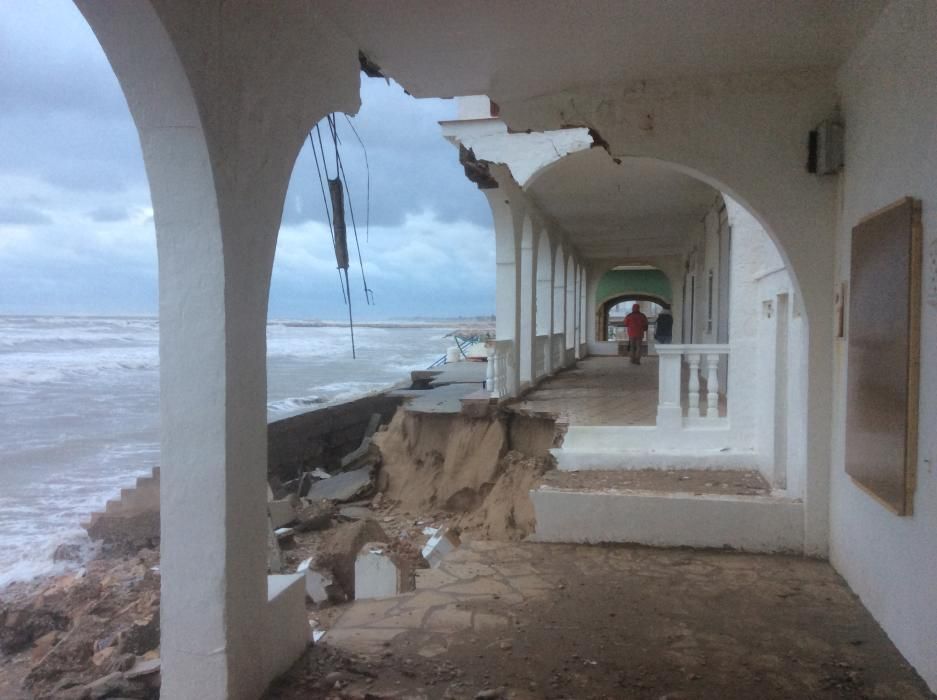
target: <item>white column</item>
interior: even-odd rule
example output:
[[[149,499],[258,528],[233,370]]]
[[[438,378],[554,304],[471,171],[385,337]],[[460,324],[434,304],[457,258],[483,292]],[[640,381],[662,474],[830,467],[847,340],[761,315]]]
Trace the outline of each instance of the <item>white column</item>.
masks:
[[[565,279],[566,291],[566,341],[565,345],[567,349],[571,349],[575,348],[575,318],[576,298],[575,294],[576,286],[576,276],[572,256],[570,256],[566,264],[566,275]]]
[[[563,355],[559,360],[559,366],[553,367],[554,371],[565,365],[565,351],[566,343],[565,339],[567,314],[566,309],[566,267],[562,248],[558,248],[555,254],[554,275],[554,296],[553,333],[563,335],[562,346],[564,350]]]
[[[554,268],[549,233],[546,229],[542,229],[539,234],[538,253],[537,294],[537,336],[545,335],[549,337],[552,333],[553,319],[553,278]],[[549,374],[552,369],[552,353],[546,349],[541,360],[545,373]]]
[[[519,341],[521,334],[521,300],[522,294],[521,237],[516,223],[517,219],[505,192],[501,188],[484,190],[492,212],[496,242],[496,339],[514,341],[515,353],[519,353]],[[520,363],[515,360],[510,366],[514,376],[507,379],[508,386],[515,387],[519,384]],[[508,387],[501,387],[502,392]]]
[[[158,15],[149,2],[103,3],[79,0],[79,6],[95,32],[117,74],[138,130],[151,191],[159,257],[161,468],[161,668],[163,697],[233,700],[258,698],[273,676],[287,669],[306,646],[308,636],[301,579],[286,584],[274,610],[270,609],[266,569],[266,316],[270,276],[285,192],[305,126],[331,111],[356,111],[359,73],[356,47],[308,15],[298,15],[295,22],[279,21],[278,9],[258,5],[250,21],[278,26],[279,53],[262,46],[219,39],[237,35],[246,16],[235,8],[221,14],[212,3],[169,5]],[[282,57],[301,43],[314,47],[325,69],[311,74],[302,62],[291,64]],[[161,21],[166,16],[173,31],[171,37]]]
[[[529,219],[524,220],[521,247],[521,259],[520,336],[520,361],[519,366],[520,386],[528,385],[533,382],[533,371],[535,366],[534,355],[536,348],[536,308],[537,292],[536,287],[537,261],[536,234]]]
[[[659,430],[674,431],[682,428],[682,412],[680,391],[681,385],[681,371],[682,351],[672,346],[663,346],[659,355],[659,400],[656,423]]]

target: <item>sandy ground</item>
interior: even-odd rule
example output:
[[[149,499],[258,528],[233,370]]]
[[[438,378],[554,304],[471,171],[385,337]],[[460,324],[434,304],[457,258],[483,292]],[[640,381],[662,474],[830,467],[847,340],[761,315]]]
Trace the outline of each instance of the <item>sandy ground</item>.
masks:
[[[437,569],[419,575],[417,592],[391,599],[348,604],[330,631],[267,696],[269,700],[297,700],[301,698],[521,698],[525,699],[678,698],[768,699],[779,698],[934,698],[828,563],[801,558],[687,550],[661,550],[633,547],[598,547],[476,541],[457,550]]]
[[[740,495],[769,495],[771,488],[757,471],[745,470],[670,470],[646,469],[642,470],[616,470],[550,471],[543,476],[541,483],[552,488],[584,490],[636,490],[675,493]]]

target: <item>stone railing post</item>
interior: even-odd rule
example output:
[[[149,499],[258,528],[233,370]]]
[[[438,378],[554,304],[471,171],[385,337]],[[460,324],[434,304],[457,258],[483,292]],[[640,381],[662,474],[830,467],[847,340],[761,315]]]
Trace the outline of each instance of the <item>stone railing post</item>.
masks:
[[[707,406],[706,417],[712,419],[719,417],[719,408],[718,404],[719,392],[719,386],[718,367],[720,359],[720,355],[716,353],[711,353],[706,355],[707,372],[706,376],[707,386]]]
[[[688,395],[688,417],[701,417],[699,402],[700,396],[699,367],[700,367],[700,353],[687,353],[687,359],[689,366]]]
[[[680,430],[682,426],[682,410],[680,401],[682,348],[674,346],[659,346],[659,400],[657,414],[657,429],[674,430]]]

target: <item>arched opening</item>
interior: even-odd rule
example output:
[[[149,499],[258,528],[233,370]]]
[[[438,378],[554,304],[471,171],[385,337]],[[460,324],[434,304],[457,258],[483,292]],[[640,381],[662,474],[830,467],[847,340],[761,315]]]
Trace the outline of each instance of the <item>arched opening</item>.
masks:
[[[720,189],[717,183],[686,168],[650,158],[612,158],[602,148],[576,152],[555,161],[530,178],[525,188],[582,254],[587,265],[576,269],[576,338],[582,338],[588,325],[589,352],[594,355],[618,355],[621,332],[614,332],[622,322],[612,310],[629,299],[649,304],[650,328],[644,342],[657,353],[655,312],[667,306],[672,320],[668,338],[674,347],[701,347],[701,351],[683,350],[678,377],[682,417],[711,415],[730,421],[736,438],[758,456],[750,461],[772,486],[803,493],[805,468],[803,368],[806,356],[806,319],[793,272],[786,267],[782,253],[759,221]]]
[[[670,307],[672,300],[671,284],[666,274],[650,265],[618,265],[606,272],[598,279],[595,294],[595,341],[602,342],[614,339],[609,314],[614,307],[626,300],[654,302],[660,306]]]
[[[632,310],[633,304],[639,304],[641,312],[648,316],[650,327],[644,345],[649,345],[651,338],[657,338],[657,319],[661,311],[665,309],[669,312],[671,304],[668,300],[658,296],[638,293],[626,293],[606,300],[600,304],[597,310],[597,326],[596,341],[620,341],[628,340],[624,327],[624,319]]]

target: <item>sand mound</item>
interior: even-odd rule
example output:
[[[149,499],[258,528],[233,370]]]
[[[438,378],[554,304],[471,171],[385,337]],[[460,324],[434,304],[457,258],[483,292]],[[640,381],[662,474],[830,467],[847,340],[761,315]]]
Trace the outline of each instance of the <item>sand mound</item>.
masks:
[[[448,414],[419,414],[400,409],[386,430],[374,436],[382,454],[382,465],[378,480],[379,489],[402,509],[414,513],[428,513],[444,510],[457,516],[455,522],[463,528],[476,529],[487,538],[518,539],[532,532],[534,525],[533,507],[528,493],[546,470],[553,466],[550,456],[530,456],[510,449],[509,417],[501,415],[479,418]]]

